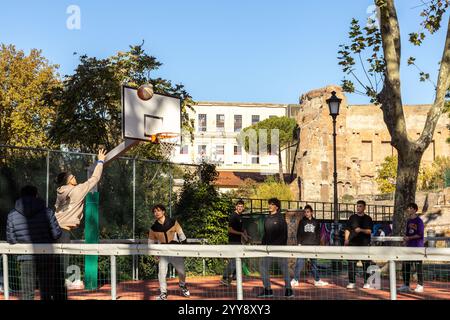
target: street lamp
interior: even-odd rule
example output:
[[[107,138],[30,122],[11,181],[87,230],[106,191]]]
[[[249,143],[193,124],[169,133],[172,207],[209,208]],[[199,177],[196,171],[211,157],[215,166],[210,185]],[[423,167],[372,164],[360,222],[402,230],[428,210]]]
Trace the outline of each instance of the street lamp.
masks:
[[[337,184],[337,166],[336,143],[336,119],[339,114],[339,110],[340,104],[342,100],[337,97],[335,91],[333,91],[332,96],[328,99],[326,101],[328,105],[329,109],[333,122],[333,144],[334,166],[334,170],[333,174],[334,182],[334,225],[334,244],[339,246],[339,235],[338,231],[339,223],[338,201]]]

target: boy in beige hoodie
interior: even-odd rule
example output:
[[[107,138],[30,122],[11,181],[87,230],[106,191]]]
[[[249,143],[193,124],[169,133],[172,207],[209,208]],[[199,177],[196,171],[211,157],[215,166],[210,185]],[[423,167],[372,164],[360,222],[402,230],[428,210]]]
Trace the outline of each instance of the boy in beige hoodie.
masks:
[[[78,184],[75,176],[69,172],[63,172],[58,175],[56,181],[58,186],[57,191],[57,198],[55,206],[55,215],[60,227],[62,231],[62,235],[57,242],[62,243],[70,243],[71,230],[78,228],[83,217],[84,204],[84,200],[89,191],[91,191],[97,184],[100,180],[106,155],[106,151],[104,149],[100,149],[98,153],[98,161],[91,177],[86,182]],[[64,277],[65,277],[69,263],[68,256],[64,256],[62,263]],[[76,281],[72,284],[74,288],[82,285],[81,281]],[[65,284],[69,285],[68,280]]]
[[[75,176],[69,172],[62,172],[57,177],[57,183],[59,187],[57,189],[57,198],[55,206],[56,210],[55,215],[60,227],[63,231],[63,235],[59,242],[66,243],[70,242],[70,231],[74,229],[78,228],[83,217],[84,204],[84,200],[88,192],[92,190],[97,184],[101,178],[106,152],[104,149],[100,149],[98,155],[98,161],[91,177],[85,183],[78,184]]]

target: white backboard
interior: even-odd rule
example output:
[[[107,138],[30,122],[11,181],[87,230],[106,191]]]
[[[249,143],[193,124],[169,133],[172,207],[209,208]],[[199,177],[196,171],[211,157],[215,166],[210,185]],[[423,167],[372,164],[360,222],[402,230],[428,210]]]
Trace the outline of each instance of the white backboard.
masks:
[[[163,132],[171,132],[181,134],[181,100],[176,97],[166,95],[156,94],[149,100],[145,101],[139,98],[137,94],[137,88],[126,86],[122,86],[122,132],[123,138],[148,141],[151,135]]]

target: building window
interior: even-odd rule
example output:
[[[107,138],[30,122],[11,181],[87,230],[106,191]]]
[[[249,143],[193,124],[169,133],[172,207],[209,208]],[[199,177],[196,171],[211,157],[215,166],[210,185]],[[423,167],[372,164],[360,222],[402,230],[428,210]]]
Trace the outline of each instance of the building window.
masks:
[[[242,147],[240,146],[235,145],[234,148],[234,155],[242,155]]]
[[[224,155],[224,145],[216,145],[216,155]]]
[[[234,132],[238,132],[242,130],[242,115],[234,115]]]
[[[188,153],[188,145],[182,145],[180,149],[180,154],[183,155],[187,155]]]
[[[216,127],[218,132],[222,132],[224,131],[225,121],[225,115],[223,114],[217,114],[216,117]]]
[[[251,163],[254,164],[259,164],[259,150],[256,152],[250,152],[251,156]]]
[[[206,156],[206,145],[198,145],[198,154],[201,156]]]
[[[252,115],[252,125],[253,125],[259,122],[260,120],[260,116],[258,115]]]
[[[205,114],[199,114],[198,117],[198,131],[201,132],[206,132],[207,130],[207,115]]]
[[[269,115],[269,119],[272,118],[278,117],[275,115]]]
[[[373,161],[373,150],[372,141],[362,141],[362,146],[361,150],[362,152],[361,156],[361,160],[366,161]]]

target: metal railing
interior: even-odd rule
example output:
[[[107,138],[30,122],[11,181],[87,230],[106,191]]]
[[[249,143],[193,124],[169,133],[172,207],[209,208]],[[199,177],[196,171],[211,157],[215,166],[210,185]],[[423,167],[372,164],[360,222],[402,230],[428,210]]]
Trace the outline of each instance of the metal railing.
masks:
[[[110,276],[111,282],[110,293],[112,301],[117,298],[117,257],[135,255],[188,257],[219,258],[235,259],[238,269],[236,273],[237,281],[236,289],[237,300],[244,299],[243,290],[242,259],[271,257],[290,258],[305,258],[341,260],[380,260],[388,262],[389,290],[391,300],[397,300],[397,279],[396,262],[407,261],[418,261],[429,262],[436,261],[450,263],[450,248],[416,248],[394,247],[378,247],[374,246],[364,247],[311,246],[263,246],[209,245],[205,246],[193,245],[161,245],[139,244],[18,244],[12,245],[0,243],[0,252],[2,256],[3,267],[4,299],[10,299],[8,281],[9,277],[8,260],[9,255],[38,254],[77,255],[94,255],[110,257]]]
[[[372,236],[371,239],[372,244],[379,244],[383,245],[387,244],[392,245],[400,245],[404,242],[404,238],[401,236]],[[424,237],[424,242],[426,247],[437,247],[437,242],[439,242],[443,244],[444,245],[440,247],[450,248],[450,237]]]
[[[334,206],[332,202],[303,201],[293,200],[280,200],[281,202],[282,211],[301,209],[308,204],[312,206],[314,210],[316,219],[322,220],[326,222],[334,220]],[[376,222],[388,222],[392,221],[394,210],[394,206],[386,205],[381,205],[367,204],[366,209],[366,213]],[[267,199],[236,198],[232,201],[242,200],[245,202],[246,212],[250,214],[268,212],[268,206]],[[356,212],[356,204],[346,203],[339,203],[338,212],[339,210],[339,220],[347,220],[352,214]]]

